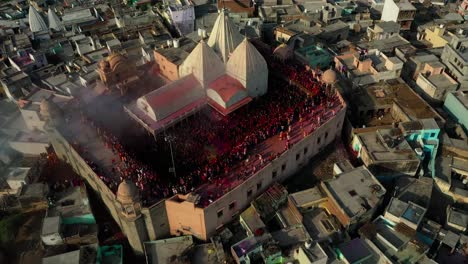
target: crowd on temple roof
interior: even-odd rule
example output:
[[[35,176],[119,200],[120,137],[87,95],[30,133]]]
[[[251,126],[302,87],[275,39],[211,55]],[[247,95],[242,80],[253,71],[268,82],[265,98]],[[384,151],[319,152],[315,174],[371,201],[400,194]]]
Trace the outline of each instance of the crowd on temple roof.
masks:
[[[224,184],[224,175],[232,173],[235,169],[239,179],[251,175],[281,153],[266,157],[259,154],[253,154],[253,150],[262,142],[271,137],[277,135],[284,141],[285,145],[283,152],[289,148],[291,128],[297,122],[303,123],[305,119],[313,119],[316,126],[306,129],[301,129],[304,137],[321,124],[321,119],[322,113],[317,110],[321,106],[330,106],[337,101],[335,94],[327,94],[325,87],[317,80],[319,76],[304,67],[297,65],[281,65],[275,62],[270,64],[274,69],[280,71],[295,84],[300,80],[299,84],[311,92],[307,94],[299,89],[280,80],[271,83],[267,94],[257,99],[250,104],[232,113],[228,116],[223,116],[213,110],[201,113],[186,120],[184,124],[175,126],[156,136],[156,146],[146,146],[150,149],[144,151],[159,159],[155,162],[170,164],[168,134],[171,139],[176,167],[177,177],[156,166],[146,165],[139,161],[138,153],[133,153],[127,149],[120,143],[119,139],[110,132],[103,129],[101,124],[82,114],[82,122],[86,122],[96,129],[97,133],[105,144],[121,160],[112,160],[111,174],[131,179],[141,191],[144,203],[170,196],[177,193],[188,193],[205,183],[213,183],[220,186]],[[115,181],[116,177],[104,174],[93,162],[89,164],[97,171],[103,181],[111,188],[115,192],[119,183]],[[237,166],[242,163],[246,164],[238,170]]]

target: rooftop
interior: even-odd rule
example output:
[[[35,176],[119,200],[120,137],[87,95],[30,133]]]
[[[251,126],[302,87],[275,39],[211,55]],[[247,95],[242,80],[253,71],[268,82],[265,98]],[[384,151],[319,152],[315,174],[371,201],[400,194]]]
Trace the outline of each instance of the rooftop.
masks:
[[[361,214],[377,206],[386,191],[384,187],[379,182],[371,173],[368,169],[362,166],[338,175],[331,180],[323,183],[327,190],[332,194],[334,199],[338,202],[349,217],[352,218]]]
[[[370,85],[363,89],[353,95],[354,100],[352,102],[357,108],[380,109],[386,109],[390,108],[396,103],[412,120],[433,118],[437,121],[443,121],[442,117],[435,111],[404,82],[397,80],[391,80],[386,82],[382,82]]]
[[[460,102],[463,105],[468,109],[468,91],[461,91],[461,90],[453,93],[453,94]]]
[[[345,258],[348,263],[362,263],[367,264],[374,263],[378,263],[379,258],[378,257],[378,253],[368,244],[372,243],[366,239],[356,238],[337,247],[338,253],[338,258],[341,259]]]
[[[163,56],[169,61],[175,64],[176,65],[181,65],[185,60],[190,53],[195,47],[197,43],[187,38],[182,38],[178,40],[180,46],[177,48],[173,47],[158,49],[155,50],[155,52],[159,53]]]
[[[184,255],[187,251],[193,244],[192,236],[181,236],[162,240],[158,240],[154,241],[144,242],[144,244],[147,260],[149,264],[155,264],[172,263],[179,259],[179,260],[183,259]]]
[[[306,190],[290,194],[290,196],[292,200],[297,207],[300,207],[307,206],[309,203],[318,201],[318,200],[326,198],[326,195],[323,194],[317,186],[316,187],[307,189]]]
[[[377,161],[405,161],[409,160],[418,161],[419,158],[409,144],[406,139],[402,136],[401,131],[397,128],[390,128],[386,129],[378,129],[377,131],[367,132],[360,133],[356,135],[359,139],[363,147],[365,147],[366,151],[369,155],[372,160]]]

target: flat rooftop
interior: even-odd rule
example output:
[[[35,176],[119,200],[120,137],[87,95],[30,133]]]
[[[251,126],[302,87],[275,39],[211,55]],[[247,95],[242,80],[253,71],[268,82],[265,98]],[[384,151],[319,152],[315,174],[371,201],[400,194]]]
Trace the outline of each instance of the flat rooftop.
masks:
[[[366,149],[370,156],[374,161],[396,161],[419,160],[419,158],[406,140],[401,134],[400,130],[396,128],[390,128],[388,129],[380,129],[376,131],[360,133],[356,135]]]
[[[395,102],[412,120],[433,118],[437,121],[442,119],[438,113],[434,110],[406,84],[400,80],[396,79],[369,85],[353,95],[353,103],[358,109],[362,108],[379,110],[377,109],[387,109],[392,107]]]
[[[465,106],[465,108],[468,108],[468,91],[458,91],[453,93],[453,95],[459,100],[461,104]]]
[[[331,180],[323,183],[327,190],[330,191],[334,198],[351,218],[376,206],[380,201],[386,191],[385,189],[366,167],[362,166],[338,175]]]

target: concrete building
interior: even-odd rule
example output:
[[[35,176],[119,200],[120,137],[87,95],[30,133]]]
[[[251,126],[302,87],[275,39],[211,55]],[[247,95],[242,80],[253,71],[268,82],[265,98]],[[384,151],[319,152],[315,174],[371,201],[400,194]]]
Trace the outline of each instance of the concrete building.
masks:
[[[466,203],[468,202],[468,192],[467,188],[468,180],[468,160],[460,158],[448,156],[437,158],[436,165],[437,170],[434,176],[434,179],[437,187],[445,194],[452,197],[453,200],[457,202]]]
[[[445,25],[442,24],[438,26],[426,27],[422,33],[418,33],[418,40],[429,42],[428,43],[431,48],[441,48],[448,44],[451,40],[453,35],[454,34],[447,30],[446,29]]]
[[[357,153],[367,167],[379,178],[394,177],[405,175],[410,176],[415,176],[419,173],[435,174],[435,159],[439,143],[438,138],[440,130],[436,123],[433,119],[423,119],[421,120],[404,122],[400,123],[398,128],[378,128],[374,131],[356,132],[353,141],[353,148]],[[427,167],[419,168],[424,160]]]
[[[237,263],[252,263],[258,261],[262,261],[268,263],[273,260],[279,260],[282,262],[292,261],[298,263],[326,263],[329,258],[318,243],[313,243],[308,232],[301,223],[302,216],[288,196],[288,194],[284,187],[278,184],[274,184],[261,195],[252,202],[250,207],[241,214],[240,219],[241,224],[247,233],[247,238],[242,240],[231,247],[232,254]],[[270,232],[269,228],[262,223],[273,221],[280,224],[280,230]]]
[[[468,2],[467,0],[463,0],[460,4],[458,9],[458,13],[463,16],[464,19],[467,20],[468,20]]]
[[[171,40],[173,45],[154,50],[154,56],[155,66],[157,66],[159,70],[161,75],[168,79],[170,81],[177,81],[180,77],[179,73],[180,67],[185,60],[195,47],[197,43],[188,38],[183,38]]]
[[[400,24],[397,23],[393,21],[387,21],[385,22],[381,22],[377,24],[375,24],[373,28],[369,27],[367,29],[367,34],[369,41],[387,39],[393,36],[398,35],[399,35],[400,29]]]
[[[461,233],[466,232],[466,231],[468,227],[468,212],[465,211],[454,207],[449,206],[447,209],[447,215],[446,224],[448,228],[456,232],[460,232]]]
[[[383,216],[387,219],[397,224],[402,223],[416,231],[421,223],[430,204],[433,185],[433,179],[427,177],[418,179],[414,178],[402,177],[396,183],[395,193],[388,204]]]
[[[332,206],[338,209],[336,216],[344,227],[350,230],[354,230],[362,224],[370,220],[377,209],[382,202],[384,194],[387,193],[385,189],[368,169],[362,166],[352,170],[336,175],[333,179],[320,183],[320,187],[329,200]]]
[[[47,120],[42,115],[44,113],[43,111],[41,115],[41,107],[43,109],[45,105],[43,101],[46,100],[46,101],[50,100],[60,108],[63,108],[66,104],[66,103],[72,99],[72,97],[64,96],[54,93],[53,91],[42,89],[37,88],[30,93],[25,97],[18,102],[19,108],[22,116],[29,130],[34,131],[45,131],[44,126]]]
[[[342,244],[335,248],[337,255],[337,259],[345,263],[360,263],[368,261],[370,263],[383,264],[392,263],[380,250],[374,243],[367,239],[363,238],[356,238],[348,242]]]
[[[468,91],[464,91],[460,90],[461,91],[454,92],[447,94],[444,104],[444,109],[450,116],[453,120],[462,126],[466,133],[468,133]]]
[[[427,101],[440,103],[444,101],[447,95],[457,90],[458,86],[459,86],[458,82],[445,72],[446,66],[440,62],[436,61],[427,63],[419,74],[416,80],[416,84],[423,97],[429,100]]]
[[[59,193],[56,193],[56,198],[53,202],[53,205],[48,207],[43,223],[41,233],[41,239],[44,245],[48,246],[67,245],[71,246],[76,245],[80,245],[93,244],[98,242],[96,221],[91,211],[85,187],[83,186],[71,187]]]
[[[346,110],[346,106],[340,95],[336,93],[336,101],[332,107],[328,108],[316,129],[308,135],[296,137],[288,150],[284,150],[284,142],[280,143],[277,134],[269,139],[274,149],[264,150],[270,153],[279,153],[255,171],[251,171],[242,179],[237,179],[238,173],[223,175],[229,185],[222,189],[214,184],[205,184],[192,192],[180,193],[165,200],[157,200],[147,204],[141,197],[138,188],[131,182],[125,181],[116,186],[109,187],[99,175],[108,175],[115,181],[118,176],[111,171],[112,159],[119,160],[118,156],[106,147],[94,128],[81,122],[81,117],[78,108],[69,107],[65,123],[60,123],[64,118],[58,113],[50,113],[51,121],[56,121],[56,127],[46,128],[53,146],[59,158],[70,164],[76,172],[84,178],[102,201],[129,240],[131,246],[139,254],[143,254],[143,242],[166,237],[170,235],[192,235],[202,240],[207,240],[215,234],[218,228],[228,223],[258,195],[274,182],[281,181],[287,178],[303,166],[324,147],[332,142],[340,135]],[[258,72],[259,67],[255,66],[258,61],[258,53],[249,41],[245,40],[234,51],[225,67],[232,70],[231,74],[238,74],[247,77],[246,83],[266,77]],[[224,64],[218,54],[201,41],[194,56],[184,66],[190,78],[195,73],[201,80],[206,81],[217,72],[209,72],[214,68],[190,68],[198,65],[223,68]],[[83,153],[81,148],[77,148],[74,142],[87,149],[87,153],[94,153],[96,158]],[[82,99],[92,105],[99,103],[92,101],[91,95]],[[100,169],[98,173],[90,161],[97,163]],[[218,45],[219,49],[229,51],[222,45]],[[174,106],[172,100],[162,100]],[[206,55],[210,57],[208,61],[203,61]],[[220,195],[215,197],[210,194],[214,192]],[[213,61],[218,63],[210,65]]]
[[[359,52],[349,52],[341,55],[335,56],[334,60],[335,62],[335,69],[346,77],[352,80],[353,87],[357,87],[382,81],[399,78],[403,67],[403,63],[398,57],[390,57],[386,55],[378,50],[370,50],[366,55],[363,51]]]
[[[454,34],[449,44],[444,46],[444,48],[441,57],[442,62],[447,66],[447,72],[460,83],[461,87],[468,87],[468,35],[467,37],[468,32],[466,32],[461,28],[457,34]]]
[[[399,23],[401,27],[401,30],[409,30],[414,19],[416,12],[416,8],[407,0],[385,0],[382,12],[381,21],[391,21]]]
[[[419,94],[429,102],[434,103],[440,103],[444,101],[448,93],[454,92],[459,86],[458,82],[445,72],[447,67],[443,64],[442,64],[439,58],[432,54],[425,54],[423,55],[418,55],[410,57],[405,63],[403,70],[403,78],[412,85],[416,92]]]
[[[386,125],[392,125],[393,123],[434,118],[441,128],[445,122],[444,118],[440,115],[424,100],[406,84],[401,80],[389,80],[391,81],[377,83],[361,89],[353,91],[351,95],[352,98],[351,103],[353,107],[353,111],[356,111],[354,121],[360,126],[365,125],[366,127]]]
[[[184,0],[165,0],[164,2],[167,7],[167,10],[165,10],[165,17],[169,18],[170,24],[172,24],[176,29],[181,36],[188,34],[194,31],[195,27],[195,12],[194,7],[192,1]]]
[[[418,260],[424,257],[429,250],[429,246],[423,243],[416,234],[416,231],[407,226],[403,223],[396,223],[384,217],[380,216],[378,218],[362,227],[359,231],[363,238],[371,241],[387,259],[389,264],[390,263],[407,261],[409,263],[418,263]],[[421,209],[411,208],[408,214],[413,216],[411,217],[418,219],[420,216],[421,212],[411,210],[419,210]],[[395,262],[389,261],[390,259]]]

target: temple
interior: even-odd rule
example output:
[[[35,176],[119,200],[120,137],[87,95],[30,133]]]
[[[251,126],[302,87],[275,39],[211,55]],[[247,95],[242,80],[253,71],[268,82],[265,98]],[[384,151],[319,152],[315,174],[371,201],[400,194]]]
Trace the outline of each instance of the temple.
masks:
[[[57,156],[70,164],[98,194],[112,216],[127,236],[131,246],[138,255],[143,253],[143,242],[167,237],[171,235],[192,235],[201,240],[209,240],[221,226],[229,223],[259,195],[273,183],[283,181],[303,167],[307,162],[339,137],[344,123],[346,104],[338,91],[333,88],[338,78],[333,70],[318,72],[298,64],[289,65],[276,59],[270,50],[262,48],[261,44],[241,37],[224,12],[220,12],[216,25],[207,41],[202,39],[179,66],[179,78],[151,91],[148,86],[158,78],[156,73],[146,66],[135,69],[125,54],[112,54],[100,62],[97,70],[104,90],[96,88],[93,94],[85,93],[69,103],[63,116],[49,103],[44,102],[44,109],[52,109],[54,114],[43,114],[50,120],[46,129]]]
[[[219,15],[212,32],[207,43],[202,39],[185,60],[179,68],[179,79],[149,93],[137,99],[134,103],[125,108],[129,114],[133,118],[151,133],[155,134],[160,131],[195,113],[206,104],[225,116],[247,104],[257,97],[266,94],[268,85],[268,69],[266,61],[254,46],[246,38],[242,38],[223,10]]]

